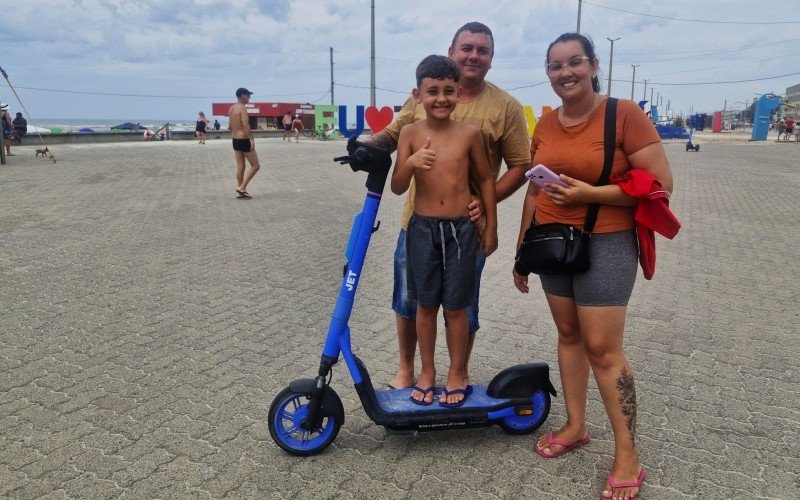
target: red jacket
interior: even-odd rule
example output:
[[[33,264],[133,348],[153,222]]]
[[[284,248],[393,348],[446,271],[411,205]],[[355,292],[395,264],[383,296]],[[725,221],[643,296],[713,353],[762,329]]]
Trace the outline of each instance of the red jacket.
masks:
[[[678,220],[669,208],[669,192],[663,189],[661,184],[650,172],[640,169],[633,169],[625,173],[612,176],[610,180],[612,184],[617,184],[626,194],[639,200],[635,213],[636,228],[639,242],[639,260],[645,278],[649,280],[654,276],[656,258],[655,231],[671,240],[676,236],[681,226]]]

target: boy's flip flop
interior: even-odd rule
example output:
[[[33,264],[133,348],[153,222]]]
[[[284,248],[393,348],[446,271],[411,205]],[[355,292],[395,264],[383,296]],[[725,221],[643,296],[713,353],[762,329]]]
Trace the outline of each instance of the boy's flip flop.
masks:
[[[611,474],[607,475],[607,479],[612,489],[611,494],[605,497],[605,490],[601,495],[601,499],[607,500],[613,498],[613,491],[618,489],[625,488],[638,488],[640,489],[644,481],[646,475],[643,469],[641,469],[638,476],[637,480],[633,481],[623,482],[617,483]],[[638,493],[629,500],[636,500],[638,497]]]
[[[239,191],[237,188],[236,192],[237,194],[236,198],[243,199],[251,199],[251,196],[245,191]]]
[[[546,437],[548,445],[547,448],[553,445],[563,446],[563,448],[560,452],[554,453],[551,452],[545,453],[544,448],[540,448],[537,441],[535,448],[536,453],[545,458],[556,458],[566,453],[571,450],[588,444],[591,440],[591,438],[588,432],[584,437],[573,442],[569,442],[553,438],[552,432],[549,432]]]
[[[412,403],[423,406],[428,406],[433,403],[433,399],[430,401],[425,401],[424,399],[428,393],[433,392],[434,394],[434,400],[435,398],[435,386],[432,386],[427,389],[423,389],[415,385],[411,387],[412,391],[415,390],[423,394],[423,400],[417,400],[410,395],[409,398]]]
[[[455,389],[451,391],[447,390],[446,387],[443,389],[443,393],[446,399],[449,395],[463,394],[464,396],[461,400],[455,403],[439,402],[440,406],[448,408],[457,408],[462,406],[466,402],[468,397],[472,394],[473,390],[472,386],[468,385],[465,389]]]

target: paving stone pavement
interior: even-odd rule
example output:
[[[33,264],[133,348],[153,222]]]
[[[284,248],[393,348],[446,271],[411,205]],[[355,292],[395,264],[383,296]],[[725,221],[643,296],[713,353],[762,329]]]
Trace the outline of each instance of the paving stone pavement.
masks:
[[[362,203],[364,177],[329,161],[343,151],[343,142],[289,144],[273,138],[257,142],[264,167],[251,185],[252,201],[234,200],[233,156],[227,141],[58,146],[56,166],[34,157],[33,147],[19,147],[8,165],[0,166],[0,498],[100,498],[597,498],[612,461],[613,437],[593,381],[587,410],[593,443],[559,460],[545,461],[534,455],[532,436],[509,436],[498,428],[391,437],[366,418],[344,367],[338,366],[332,383],[343,399],[347,420],[334,444],[321,455],[302,459],[286,455],[271,441],[265,421],[271,400],[291,379],[313,376],[339,282],[349,224]],[[681,142],[665,145],[677,181],[672,206],[684,225],[675,241],[659,240],[659,264],[654,281],[637,280],[626,330],[626,351],[635,370],[639,407],[638,443],[648,476],[642,498],[800,498],[800,402],[797,237],[800,232],[800,146],[768,144],[706,144],[700,153],[684,153]],[[510,271],[522,197],[521,191],[500,207],[500,250],[487,263],[482,286],[482,323],[472,365],[472,379],[485,382],[505,366],[535,360],[548,361],[558,390],[555,328],[537,283],[526,297],[513,289]],[[351,324],[354,346],[377,382],[389,380],[397,352],[391,308],[392,260],[402,200],[388,192],[381,209],[382,228],[373,238]],[[565,422],[563,401],[557,397],[542,433]],[[438,361],[446,360],[443,335],[439,336]]]

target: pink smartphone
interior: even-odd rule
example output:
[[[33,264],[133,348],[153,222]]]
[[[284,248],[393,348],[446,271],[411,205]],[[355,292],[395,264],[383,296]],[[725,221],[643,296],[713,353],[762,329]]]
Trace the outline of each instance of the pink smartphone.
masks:
[[[567,188],[571,187],[569,185],[560,179],[558,175],[542,164],[539,164],[526,172],[525,176],[532,182],[545,189],[545,183],[552,183]]]

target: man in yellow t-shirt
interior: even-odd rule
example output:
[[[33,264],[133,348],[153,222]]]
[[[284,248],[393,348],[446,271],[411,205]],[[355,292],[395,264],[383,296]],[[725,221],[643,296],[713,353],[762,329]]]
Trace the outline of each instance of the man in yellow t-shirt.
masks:
[[[530,166],[530,144],[523,109],[520,103],[505,91],[484,79],[490,68],[494,52],[494,41],[490,28],[480,23],[472,22],[463,26],[456,32],[447,55],[456,62],[461,72],[458,104],[451,118],[474,124],[481,129],[490,166],[496,179],[496,194],[498,202],[510,196],[525,183],[524,173]],[[415,322],[417,303],[409,298],[407,289],[405,240],[408,221],[413,213],[414,187],[413,183],[408,192],[401,221],[401,228],[394,257],[394,278],[393,309],[396,313],[400,358],[398,373],[389,385],[395,388],[411,387],[415,381],[414,362],[417,340]],[[426,118],[426,111],[410,97],[389,127],[364,141],[391,151],[396,151],[400,131],[403,126]],[[486,258],[479,253],[476,268],[476,287],[473,305],[467,308],[470,334],[467,355],[468,364],[474,340],[474,333],[479,329],[478,314],[478,302],[480,278]],[[474,202],[470,205],[470,215],[477,218],[480,214],[480,205],[475,183],[471,182]],[[509,169],[500,177],[502,161]],[[481,220],[479,230],[484,226]]]

